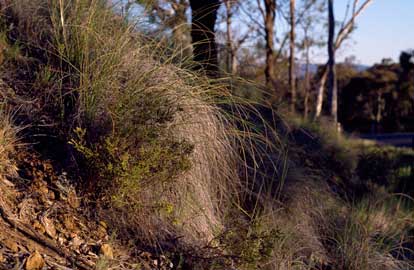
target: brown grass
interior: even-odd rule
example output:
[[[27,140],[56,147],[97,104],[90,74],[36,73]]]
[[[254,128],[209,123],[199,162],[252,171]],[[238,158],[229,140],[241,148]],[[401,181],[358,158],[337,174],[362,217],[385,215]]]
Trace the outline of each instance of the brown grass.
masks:
[[[11,116],[4,107],[0,105],[0,175],[3,177],[7,177],[12,178],[17,176],[17,169],[16,164],[14,159],[16,152],[16,148],[18,144],[18,140],[17,135],[18,129],[14,127],[11,122]]]
[[[174,53],[160,46],[158,42],[142,36],[113,13],[105,0],[56,1],[34,0],[0,0],[1,6],[10,21],[16,23],[15,35],[24,45],[24,52],[42,63],[34,66],[38,76],[35,80],[25,92],[31,99],[43,101],[40,111],[56,128],[62,141],[71,142],[78,152],[74,155],[83,181],[79,186],[91,188],[93,196],[84,190],[84,195],[99,202],[95,218],[106,220],[119,239],[162,250],[184,246],[198,249],[205,246],[215,250],[224,269],[233,264],[245,269],[311,269],[331,266],[337,269],[376,269],[383,266],[387,269],[395,269],[400,262],[390,257],[390,252],[372,244],[373,236],[365,233],[372,223],[383,230],[389,221],[378,214],[368,222],[360,222],[349,202],[341,200],[327,184],[326,174],[314,170],[296,160],[297,156],[317,156],[319,153],[307,153],[299,146],[289,144],[291,128],[270,109],[272,117],[262,115],[255,105],[230,95],[219,81],[211,81],[200,75],[173,65]],[[11,174],[16,171],[11,158],[16,140],[9,118],[1,118],[0,137],[0,161],[2,174]],[[336,139],[330,138],[322,143],[325,147],[345,170],[354,167],[347,151],[334,143]],[[325,168],[335,176],[335,169]],[[358,225],[357,231],[347,225]],[[361,248],[357,254],[355,246]],[[364,258],[357,260],[358,254]]]

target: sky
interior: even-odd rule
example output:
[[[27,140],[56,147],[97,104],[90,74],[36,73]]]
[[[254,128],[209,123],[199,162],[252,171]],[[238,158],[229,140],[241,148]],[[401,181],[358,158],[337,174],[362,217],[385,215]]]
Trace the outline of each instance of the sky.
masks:
[[[401,50],[414,49],[414,0],[373,0],[373,2],[357,20],[357,28],[352,35],[352,39],[346,44],[344,49],[339,51],[338,60],[342,60],[347,56],[352,55],[356,56],[357,62],[364,65],[371,65],[375,63],[379,63],[381,59],[390,57],[397,61]],[[335,6],[336,19],[341,21],[345,13],[348,0],[335,0]]]
[[[344,43],[341,48],[337,53],[337,62],[343,61],[346,57],[355,56],[357,64],[368,65],[381,62],[382,58],[391,58],[397,62],[401,51],[409,49],[414,49],[414,0],[373,0],[370,6],[356,20],[357,28],[351,35],[351,39]],[[335,0],[335,19],[340,22],[343,21],[348,2],[354,2],[349,0]],[[326,54],[326,49],[322,49],[313,54],[313,62],[318,63],[325,62],[327,57]],[[121,0],[121,2],[126,2],[126,0]],[[244,1],[253,1],[251,0],[241,0]],[[359,1],[361,4],[364,0]]]

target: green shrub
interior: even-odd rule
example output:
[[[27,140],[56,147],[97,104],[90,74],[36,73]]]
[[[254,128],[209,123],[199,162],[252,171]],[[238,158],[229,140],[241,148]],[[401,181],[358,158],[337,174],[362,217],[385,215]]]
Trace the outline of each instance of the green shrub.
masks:
[[[188,157],[191,153],[193,149],[192,145],[183,141],[176,141],[168,139],[162,139],[156,138],[150,141],[142,142],[138,149],[134,146],[129,145],[121,137],[114,134],[101,138],[97,142],[90,144],[86,139],[86,129],[77,128],[75,131],[76,138],[71,140],[71,144],[82,154],[88,174],[87,179],[91,179],[86,185],[92,185],[97,196],[109,195],[112,201],[118,207],[141,207],[139,199],[141,191],[146,189],[150,186],[160,186],[160,190],[166,183],[171,184],[175,177],[191,168],[191,163]]]
[[[363,181],[385,187],[390,193],[404,193],[412,195],[414,194],[414,151],[409,149],[390,147],[392,146],[367,146],[362,149],[359,155],[358,167],[357,167],[356,171],[358,175]]]

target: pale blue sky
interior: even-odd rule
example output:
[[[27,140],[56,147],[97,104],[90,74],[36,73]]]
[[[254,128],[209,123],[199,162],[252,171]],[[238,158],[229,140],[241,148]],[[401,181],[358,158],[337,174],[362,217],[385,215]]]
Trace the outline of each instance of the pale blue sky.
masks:
[[[369,65],[380,62],[382,58],[390,57],[397,61],[400,51],[412,48],[414,50],[414,0],[373,0],[373,2],[357,20],[357,28],[353,34],[351,39],[339,53],[338,58],[340,60],[349,55],[355,55],[357,59],[360,63]],[[347,4],[348,0],[335,0],[336,10],[336,20],[342,20]]]
[[[373,0],[372,4],[357,18],[357,29],[352,34],[351,39],[345,42],[337,54],[338,61],[342,61],[346,57],[351,55],[355,56],[359,64],[370,65],[378,63],[384,58],[392,58],[397,61],[401,50],[414,49],[414,0]],[[343,20],[348,2],[354,2],[347,0],[335,0],[335,16],[337,21]],[[313,61],[317,63],[326,61],[326,48],[317,51],[313,56]],[[251,0],[241,0],[244,1],[253,1]],[[361,3],[365,0],[360,0]],[[121,0],[122,2],[127,0]]]

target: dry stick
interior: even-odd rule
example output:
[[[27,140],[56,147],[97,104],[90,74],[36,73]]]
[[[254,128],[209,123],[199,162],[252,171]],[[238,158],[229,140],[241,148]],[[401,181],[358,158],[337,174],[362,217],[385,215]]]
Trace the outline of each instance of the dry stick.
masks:
[[[62,30],[64,41],[66,48],[67,50],[68,48],[68,42],[66,29],[64,15],[64,5],[63,0],[59,0],[60,15],[60,19],[62,26]]]
[[[348,22],[341,28],[336,39],[335,44],[335,51],[340,47],[342,43],[347,37],[350,33],[354,25],[356,18],[371,4],[373,0],[367,0],[363,3],[359,9],[355,11],[358,0],[355,0],[353,8],[353,12],[352,16]],[[325,86],[328,74],[327,62],[323,67],[323,74],[319,81],[318,85],[318,93],[316,107],[315,119],[319,118],[322,110],[323,96]]]
[[[94,269],[94,264],[86,259],[75,256],[75,258],[71,255],[69,251],[61,247],[56,246],[53,242],[37,232],[16,220],[12,218],[10,214],[6,213],[4,205],[4,201],[0,200],[0,215],[4,221],[10,225],[10,226],[15,228],[21,233],[27,237],[34,241],[64,258],[69,260],[72,264],[76,265],[79,269],[86,270],[90,270]]]
[[[63,266],[57,263],[50,260],[47,260],[47,263],[52,265],[53,267],[63,270],[72,270],[74,269],[64,266]]]

